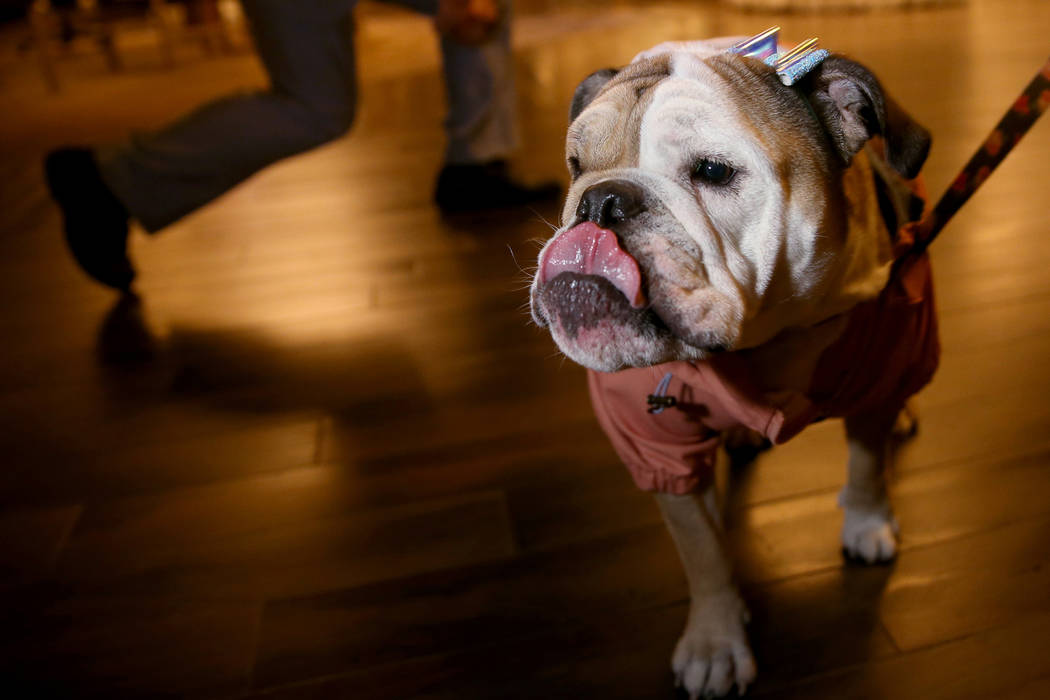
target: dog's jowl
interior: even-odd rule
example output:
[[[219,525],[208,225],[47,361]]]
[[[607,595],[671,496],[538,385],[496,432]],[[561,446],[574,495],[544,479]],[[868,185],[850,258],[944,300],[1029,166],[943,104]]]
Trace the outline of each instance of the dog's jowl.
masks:
[[[867,68],[833,53],[788,87],[767,62],[729,51],[733,39],[656,46],[620,70],[604,69],[583,80],[573,99],[565,153],[572,178],[560,228],[542,250],[531,290],[532,315],[569,358],[588,368],[591,398],[599,421],[639,487],[654,492],[680,554],[690,586],[691,608],[671,663],[676,676],[692,696],[744,692],[757,672],[746,638],[747,611],[732,581],[713,484],[715,453],[725,432],[745,428],[779,444],[820,418],[843,417],[849,451],[846,485],[839,498],[845,515],[841,542],[848,556],[870,563],[890,560],[896,552],[896,526],[883,478],[891,439],[907,400],[931,379],[939,355],[929,262],[925,255],[902,257],[913,242],[909,225],[923,210],[916,177],[929,149],[929,134],[896,105]]]

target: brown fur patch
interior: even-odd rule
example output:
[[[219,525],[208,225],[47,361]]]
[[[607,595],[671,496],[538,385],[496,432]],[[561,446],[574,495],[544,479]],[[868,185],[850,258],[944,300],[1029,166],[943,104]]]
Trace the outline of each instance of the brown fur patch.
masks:
[[[567,155],[578,159],[583,172],[638,165],[641,120],[652,101],[652,88],[670,74],[670,61],[668,56],[660,56],[630,64],[611,79],[589,106],[590,114],[586,111],[570,126],[567,142]],[[611,104],[618,118],[613,122],[594,115],[609,113],[604,110],[594,111],[594,106]]]

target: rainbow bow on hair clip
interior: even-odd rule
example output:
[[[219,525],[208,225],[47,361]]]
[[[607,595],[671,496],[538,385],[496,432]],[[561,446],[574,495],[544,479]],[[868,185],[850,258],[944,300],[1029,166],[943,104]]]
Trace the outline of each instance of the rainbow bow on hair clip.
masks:
[[[731,47],[728,52],[759,59],[775,69],[782,83],[789,86],[795,83],[825,59],[829,54],[828,50],[816,48],[818,38],[809,38],[782,55],[779,50],[778,42],[779,26],[774,26]]]

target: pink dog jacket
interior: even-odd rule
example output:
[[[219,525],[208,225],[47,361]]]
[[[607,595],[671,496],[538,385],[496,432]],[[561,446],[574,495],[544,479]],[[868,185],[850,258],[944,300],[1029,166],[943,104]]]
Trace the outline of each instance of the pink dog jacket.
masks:
[[[900,404],[929,382],[937,368],[939,351],[930,262],[925,253],[920,256],[908,256],[880,295],[849,310],[845,331],[821,354],[808,390],[771,392],[753,384],[747,353],[725,353],[700,362],[673,362],[611,373],[589,372],[590,395],[598,420],[640,489],[682,494],[711,482],[720,432],[741,425],[762,434],[775,444],[785,442],[813,421],[828,417],[840,417],[878,407]],[[675,398],[676,405],[656,414],[648,412],[647,398],[669,372],[672,378],[664,394]],[[914,245],[916,224],[910,222],[899,229],[894,244],[894,257],[899,259]]]

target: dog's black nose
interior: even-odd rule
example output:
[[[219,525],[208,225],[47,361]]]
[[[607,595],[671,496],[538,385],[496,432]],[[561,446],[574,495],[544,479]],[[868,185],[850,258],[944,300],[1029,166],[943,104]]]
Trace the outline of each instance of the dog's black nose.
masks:
[[[624,222],[645,211],[644,201],[645,193],[641,187],[629,181],[616,179],[601,182],[591,186],[582,195],[576,213],[578,221],[590,221],[602,228],[608,228],[616,224]]]

